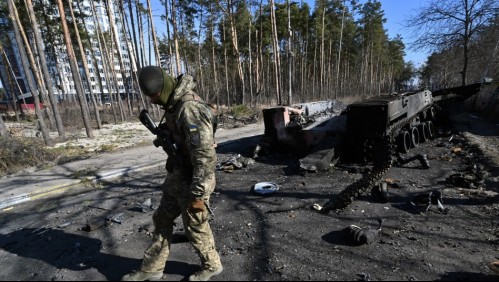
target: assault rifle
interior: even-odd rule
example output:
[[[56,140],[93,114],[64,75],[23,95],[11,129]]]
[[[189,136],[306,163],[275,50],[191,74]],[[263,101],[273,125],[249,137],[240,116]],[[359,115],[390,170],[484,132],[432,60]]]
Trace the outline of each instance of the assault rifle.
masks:
[[[174,165],[178,165],[179,167],[183,167],[183,160],[181,156],[178,152],[176,145],[172,143],[168,135],[164,131],[160,130],[151,117],[146,109],[143,109],[139,115],[139,119],[145,127],[149,129],[153,134],[157,136],[157,141],[153,142],[156,147],[162,146],[164,150],[167,154],[168,158],[166,167],[167,171],[171,172]]]

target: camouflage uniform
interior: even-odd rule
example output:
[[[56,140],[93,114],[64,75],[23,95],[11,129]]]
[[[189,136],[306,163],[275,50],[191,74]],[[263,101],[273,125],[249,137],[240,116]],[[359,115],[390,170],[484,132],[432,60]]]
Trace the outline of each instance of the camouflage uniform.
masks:
[[[208,211],[193,213],[188,209],[191,199],[203,200],[208,205],[211,193],[214,191],[216,183],[215,174],[216,156],[214,138],[214,126],[212,122],[215,118],[211,110],[193,90],[195,85],[191,76],[182,75],[179,80],[170,100],[165,108],[166,125],[171,138],[178,147],[184,161],[182,168],[177,163],[172,171],[168,172],[163,187],[163,194],[160,205],[152,217],[155,227],[152,243],[145,252],[140,271],[147,272],[162,272],[167,261],[173,232],[174,220],[181,214],[186,234],[199,256],[204,269],[212,268],[218,269],[222,266],[219,255],[216,250],[213,235],[208,220],[210,216]]]

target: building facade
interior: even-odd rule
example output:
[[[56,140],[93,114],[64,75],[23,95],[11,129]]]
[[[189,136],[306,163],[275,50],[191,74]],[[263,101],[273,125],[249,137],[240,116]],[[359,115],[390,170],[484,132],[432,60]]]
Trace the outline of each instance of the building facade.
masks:
[[[111,0],[109,10],[113,14],[115,25],[113,31],[118,34],[118,49],[111,35],[111,27],[104,0],[101,4],[95,4],[95,17],[89,0],[73,1],[75,14],[83,13],[85,17],[83,21],[77,16],[79,23],[80,34],[85,34],[85,28],[90,38],[84,43],[89,73],[88,80],[85,73],[77,42],[72,42],[78,62],[80,73],[83,83],[85,95],[89,100],[91,91],[99,104],[103,104],[120,97],[124,99],[128,98],[127,94],[136,95],[132,82],[131,74],[135,69],[133,55],[129,54],[132,46],[127,42],[131,42],[123,32],[122,19],[116,5]],[[42,19],[37,18],[44,42],[46,59],[54,87],[53,91],[58,101],[76,101],[76,90],[62,34],[54,32],[50,33],[44,25]],[[20,59],[19,46],[15,40],[14,33],[8,26],[8,19],[0,19],[0,29],[5,30],[1,39],[5,54],[0,61],[0,78],[9,98],[17,97],[30,92],[26,79],[26,75]],[[59,17],[58,7],[49,7],[47,15],[50,20]],[[107,54],[113,54],[113,59],[106,60],[104,49],[107,49]],[[66,12],[68,26],[71,19],[70,13]],[[120,65],[119,56],[122,60],[123,70]],[[34,39],[30,47],[35,48]],[[116,98],[111,99],[111,94]]]

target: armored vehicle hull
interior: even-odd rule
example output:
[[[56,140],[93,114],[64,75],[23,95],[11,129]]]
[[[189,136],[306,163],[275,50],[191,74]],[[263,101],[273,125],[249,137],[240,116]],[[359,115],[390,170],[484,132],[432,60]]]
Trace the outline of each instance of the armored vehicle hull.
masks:
[[[379,184],[382,178],[391,167],[396,153],[407,153],[410,149],[418,146],[419,142],[423,142],[435,136],[435,129],[434,124],[441,103],[445,103],[457,99],[463,100],[477,93],[481,89],[479,84],[436,91],[436,95],[429,91],[425,91],[386,96],[373,97],[364,101],[349,105],[347,109],[347,125],[341,159],[345,161],[351,161],[359,163],[373,163],[372,171],[358,181],[350,185],[324,205],[323,212],[345,208],[361,194],[370,190]]]
[[[337,162],[368,164],[372,165],[371,172],[358,181],[347,187],[324,205],[323,211],[345,208],[361,194],[371,189],[380,182],[383,176],[391,167],[394,159],[398,153],[404,153],[435,136],[435,125],[437,114],[443,104],[453,102],[457,99],[463,100],[477,93],[480,89],[480,84],[444,89],[433,92],[427,90],[393,95],[381,95],[348,105],[340,114],[336,113],[320,119],[313,117],[308,109],[318,106],[322,108],[331,108],[331,102],[301,104],[296,107],[281,107],[264,110],[265,127],[264,144],[268,147],[292,149],[301,155],[309,154],[300,160],[300,166],[307,170],[327,170]]]
[[[375,97],[349,105],[347,109],[347,129],[345,133],[347,142],[351,145],[345,148],[344,158],[349,161],[360,162],[365,162],[372,161],[372,147],[375,139],[386,138],[390,139],[389,142],[395,141],[396,149],[401,152],[406,153],[409,149],[418,145],[420,141],[425,141],[434,135],[434,127],[433,122],[436,111],[434,107],[432,94],[429,90],[420,92],[406,93],[399,95],[386,95]]]

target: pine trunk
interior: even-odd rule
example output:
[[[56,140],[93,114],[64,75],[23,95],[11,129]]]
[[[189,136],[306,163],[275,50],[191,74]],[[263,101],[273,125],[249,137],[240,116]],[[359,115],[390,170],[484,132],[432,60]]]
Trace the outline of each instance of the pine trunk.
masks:
[[[36,45],[38,49],[41,68],[45,81],[48,92],[48,96],[52,109],[55,119],[55,121],[59,136],[63,140],[65,140],[65,135],[64,126],[61,117],[59,109],[59,105],[55,98],[54,91],[53,83],[47,65],[43,42],[40,33],[40,31],[31,0],[25,0],[28,12],[33,29]]]
[[[80,35],[78,27],[75,16],[74,17],[73,5],[70,0],[68,3],[70,9],[71,17],[72,17],[77,41],[80,52],[81,57],[88,87],[90,99],[92,103],[94,110],[98,129],[101,129],[102,127],[99,110],[95,97],[92,87],[91,79],[90,78],[90,74],[87,61],[87,57],[81,41]]]
[[[177,39],[178,32],[176,18],[175,0],[171,0],[171,6],[172,24],[173,32],[174,44],[175,56],[176,70],[176,74],[178,75],[182,72],[180,62],[181,61],[179,52],[178,37]],[[165,0],[168,1],[170,0]]]
[[[46,145],[51,147],[53,144],[46,126],[43,114],[40,108],[40,102],[37,88],[33,79],[29,72],[30,68],[27,57],[25,48],[24,47],[20,32],[21,28],[20,23],[15,6],[13,0],[7,0],[8,5],[10,17],[11,17],[16,40],[19,50],[21,57],[22,63],[31,93],[34,100],[35,112],[37,116],[38,120],[38,124]]]
[[[57,1],[61,19],[61,23],[63,31],[64,39],[66,45],[68,58],[69,61],[73,79],[75,83],[76,91],[79,102],[83,120],[84,125],[86,130],[87,136],[90,140],[94,138],[88,109],[88,105],[85,97],[81,79],[79,73],[79,71],[68,28],[66,20],[65,13],[63,5],[62,0]]]

